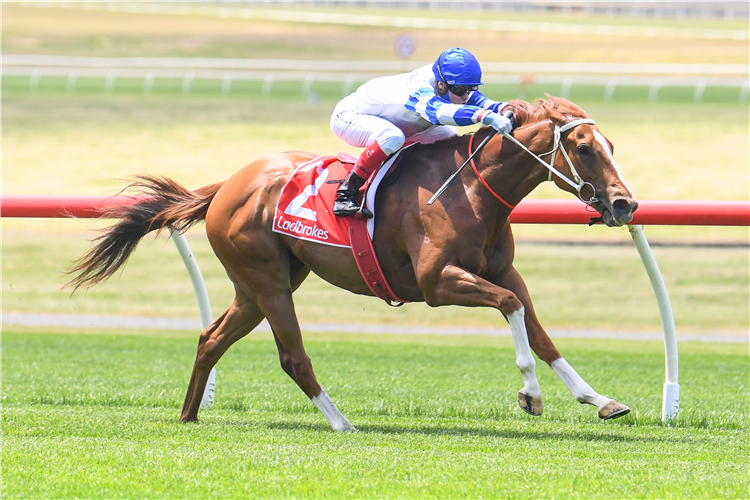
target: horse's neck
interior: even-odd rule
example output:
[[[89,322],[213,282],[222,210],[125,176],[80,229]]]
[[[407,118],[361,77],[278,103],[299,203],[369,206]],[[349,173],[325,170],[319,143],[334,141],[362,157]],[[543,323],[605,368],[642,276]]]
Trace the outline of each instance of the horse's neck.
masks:
[[[535,188],[545,180],[547,170],[531,155],[506,139],[497,142],[501,147],[491,148],[487,157],[483,158],[480,173],[492,188],[506,201],[511,205],[515,205],[528,195]],[[514,137],[537,155],[549,152],[554,146],[554,134],[550,119],[517,128],[513,133]],[[552,158],[546,157],[548,161]]]

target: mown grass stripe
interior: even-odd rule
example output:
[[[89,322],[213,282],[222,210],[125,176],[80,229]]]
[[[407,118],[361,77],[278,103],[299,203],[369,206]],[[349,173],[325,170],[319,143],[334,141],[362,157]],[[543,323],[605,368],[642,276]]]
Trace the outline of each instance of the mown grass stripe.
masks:
[[[663,348],[655,342],[561,340],[559,347],[594,387],[630,404],[634,412],[618,421],[600,422],[593,408],[579,406],[547,367],[537,368],[546,403],[544,416],[532,419],[515,406],[515,393],[521,383],[510,340],[470,337],[422,338],[407,344],[390,335],[369,343],[336,334],[314,334],[306,344],[320,380],[360,433],[343,435],[332,432],[321,415],[279,367],[272,339],[252,337],[236,344],[220,362],[221,384],[215,409],[202,412],[200,424],[180,424],[177,420],[195,350],[195,338],[106,334],[70,335],[5,331],[2,338],[3,388],[3,495],[10,497],[154,497],[175,498],[296,497],[305,498],[440,497],[547,497],[592,498],[616,496],[626,498],[742,497],[748,489],[748,353],[731,345],[686,343],[682,348],[682,412],[670,426],[661,423],[659,382],[663,379]]]

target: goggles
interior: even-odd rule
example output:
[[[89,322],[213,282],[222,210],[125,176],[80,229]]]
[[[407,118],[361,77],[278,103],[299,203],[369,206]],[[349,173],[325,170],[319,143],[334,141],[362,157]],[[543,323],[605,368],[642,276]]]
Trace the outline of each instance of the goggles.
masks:
[[[448,85],[448,90],[456,96],[461,97],[465,95],[469,92],[479,90],[477,85],[470,86],[460,85],[454,85],[452,86]]]

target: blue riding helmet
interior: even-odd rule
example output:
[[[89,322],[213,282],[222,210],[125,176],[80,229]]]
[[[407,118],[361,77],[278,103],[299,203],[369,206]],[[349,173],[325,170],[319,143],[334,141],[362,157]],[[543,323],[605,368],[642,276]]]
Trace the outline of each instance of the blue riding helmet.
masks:
[[[481,85],[482,72],[479,64],[476,58],[467,50],[456,47],[445,51],[440,55],[433,65],[433,72],[437,80],[445,83],[451,86],[472,86]]]

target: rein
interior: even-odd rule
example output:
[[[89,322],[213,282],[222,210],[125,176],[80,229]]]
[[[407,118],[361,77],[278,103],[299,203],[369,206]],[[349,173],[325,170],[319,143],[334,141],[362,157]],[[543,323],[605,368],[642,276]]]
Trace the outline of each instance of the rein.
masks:
[[[471,161],[473,166],[473,156],[477,154],[490,139],[497,133],[493,129],[484,139],[472,154],[470,145],[469,150],[469,158],[458,168],[456,172],[449,177],[446,181],[431,198],[427,203],[427,205],[432,205],[437,198],[442,194],[460,173],[467,164]],[[470,141],[474,139],[472,134]]]
[[[473,134],[470,138],[468,147],[470,156],[470,161],[472,168],[479,179],[482,183],[499,201],[512,210],[516,207],[512,205],[505,200],[493,190],[480,174],[477,168],[473,159],[472,151],[472,147],[474,135]]]
[[[569,157],[565,149],[561,147],[561,134],[574,128],[582,124],[588,124],[595,125],[595,120],[588,118],[571,121],[560,128],[556,123],[554,133],[554,142],[553,149],[540,156],[545,156],[552,154],[552,161],[548,163],[531,151],[523,144],[514,137],[507,133],[503,133],[504,137],[510,140],[527,152],[546,167],[549,171],[548,178],[551,182],[553,173],[575,189],[580,200],[586,204],[590,205],[598,201],[595,195],[596,191],[592,184],[582,180]],[[565,176],[554,167],[556,156],[558,150],[561,150],[570,168],[574,181]],[[588,201],[584,200],[581,194],[581,190],[585,185],[589,185],[592,189],[594,194]],[[501,199],[506,205],[510,206],[505,202]],[[483,183],[487,185],[482,178]]]
[[[526,151],[549,170],[548,180],[552,180],[553,173],[575,189],[580,200],[588,206],[599,201],[596,197],[596,191],[594,186],[580,177],[565,149],[560,147],[562,143],[560,135],[582,124],[588,124],[595,125],[595,121],[589,118],[585,118],[572,121],[562,126],[555,124],[553,150],[538,156],[531,151],[523,144],[510,134],[503,132],[502,135]],[[503,204],[512,210],[516,207],[510,204],[495,192],[483,178],[478,171],[473,158],[494,135],[494,129],[480,144],[476,150],[472,152],[472,147],[474,135],[471,135],[468,147],[469,157],[461,166],[440,188],[426,204],[431,206],[437,198],[443,193],[466,165],[470,162],[475,173],[484,186]],[[568,164],[574,179],[570,179],[553,167],[558,149],[562,151],[564,157]],[[589,201],[584,200],[581,194],[582,188],[587,185],[592,188],[593,194]],[[539,156],[545,156],[553,154],[551,163],[547,163]]]

